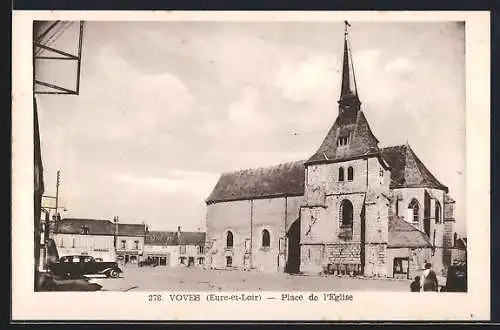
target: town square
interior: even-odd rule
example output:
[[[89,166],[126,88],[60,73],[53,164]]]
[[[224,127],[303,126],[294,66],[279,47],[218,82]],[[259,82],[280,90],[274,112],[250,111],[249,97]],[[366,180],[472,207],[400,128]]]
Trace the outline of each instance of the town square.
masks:
[[[272,23],[248,25],[240,23],[130,23],[60,21],[35,23],[35,95],[33,99],[35,118],[35,287],[37,291],[291,291],[467,291],[467,234],[464,216],[464,138],[462,88],[464,26],[461,22],[382,25],[343,21],[305,26],[299,23]],[[445,86],[446,103],[429,90],[425,97],[415,95],[413,90]],[[152,51],[141,53],[128,37],[133,30]],[[62,56],[65,63],[75,62],[75,75],[56,67]],[[428,46],[427,39],[443,43],[440,48]],[[62,76],[76,84],[62,87]],[[252,48],[270,56],[267,62]],[[62,74],[52,82],[46,80],[53,74]],[[221,53],[208,39],[226,51]],[[372,39],[376,32],[380,45]]]

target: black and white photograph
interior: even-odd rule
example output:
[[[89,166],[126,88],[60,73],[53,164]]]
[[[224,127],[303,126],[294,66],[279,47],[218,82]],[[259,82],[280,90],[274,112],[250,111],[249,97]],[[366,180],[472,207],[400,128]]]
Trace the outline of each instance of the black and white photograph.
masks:
[[[32,233],[23,234],[25,241],[33,237],[32,264],[30,278],[33,292],[91,292],[96,298],[106,293],[165,293],[152,295],[148,299],[171,300],[167,293],[190,293],[195,302],[203,291],[214,301],[266,300],[287,303],[309,299],[305,293],[317,293],[321,300],[353,300],[362,293],[405,294],[421,301],[470,292],[470,264],[475,262],[467,243],[476,219],[471,219],[470,193],[469,143],[467,89],[467,24],[465,19],[405,20],[368,20],[338,13],[334,19],[263,20],[213,19],[138,20],[32,19],[32,71],[30,100],[33,123],[33,208]]]

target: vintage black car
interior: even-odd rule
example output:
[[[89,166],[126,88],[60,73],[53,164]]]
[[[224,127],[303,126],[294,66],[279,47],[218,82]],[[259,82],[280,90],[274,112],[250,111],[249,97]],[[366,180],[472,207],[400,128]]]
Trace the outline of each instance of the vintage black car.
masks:
[[[54,275],[69,278],[81,277],[87,275],[105,275],[106,277],[117,278],[122,271],[116,262],[110,262],[96,261],[92,256],[70,255],[61,257],[58,261],[50,266],[50,270]]]
[[[147,266],[151,266],[155,267],[159,265],[157,260],[156,260],[153,258],[149,257],[143,260],[139,261],[138,266],[140,267]]]

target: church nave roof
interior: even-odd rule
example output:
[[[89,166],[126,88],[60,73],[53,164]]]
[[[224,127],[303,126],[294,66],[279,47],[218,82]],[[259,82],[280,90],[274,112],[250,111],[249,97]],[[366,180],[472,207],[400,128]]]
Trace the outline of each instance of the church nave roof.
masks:
[[[276,166],[247,169],[239,171],[223,173],[206,201],[208,204],[216,202],[230,201],[259,198],[266,198],[284,196],[299,196],[304,194],[304,186],[305,172],[304,161],[297,161],[281,164]]]

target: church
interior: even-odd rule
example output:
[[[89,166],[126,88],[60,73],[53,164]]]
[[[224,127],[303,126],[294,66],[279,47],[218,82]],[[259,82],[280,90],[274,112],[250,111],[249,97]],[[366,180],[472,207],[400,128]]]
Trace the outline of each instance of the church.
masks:
[[[381,148],[363,112],[357,89],[346,22],[340,97],[338,101],[338,116],[319,147],[308,159],[267,167],[241,170],[222,174],[206,201],[207,211],[207,262],[212,268],[297,273],[412,278],[420,273],[425,263],[430,262],[438,274],[445,275],[447,266],[451,264],[454,232],[454,201],[448,193],[448,188],[438,180],[419,158],[409,144]]]

